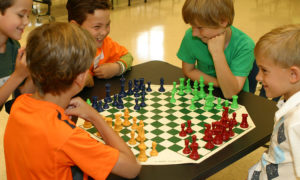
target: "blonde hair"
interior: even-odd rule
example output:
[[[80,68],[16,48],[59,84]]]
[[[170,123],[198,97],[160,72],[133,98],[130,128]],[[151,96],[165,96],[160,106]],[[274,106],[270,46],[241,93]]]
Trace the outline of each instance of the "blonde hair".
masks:
[[[94,38],[86,31],[82,29],[76,24],[70,23],[55,22],[50,24],[45,24],[33,30],[29,35],[27,40],[26,55],[27,65],[34,83],[37,89],[41,94],[50,93],[56,95],[58,95],[68,89],[79,74],[85,72],[91,65],[96,52],[96,47]]]
[[[232,25],[234,17],[234,9],[233,0],[186,0],[182,9],[182,13],[183,19],[186,24],[191,24],[202,23],[208,26],[213,26],[218,27],[221,22],[226,20],[228,22],[228,26]]]
[[[275,63],[287,68],[292,66],[295,65],[300,67],[300,24],[295,24],[297,25],[287,25],[276,28],[262,36],[257,43],[255,47],[254,52],[256,57],[261,56],[263,56],[272,59]]]

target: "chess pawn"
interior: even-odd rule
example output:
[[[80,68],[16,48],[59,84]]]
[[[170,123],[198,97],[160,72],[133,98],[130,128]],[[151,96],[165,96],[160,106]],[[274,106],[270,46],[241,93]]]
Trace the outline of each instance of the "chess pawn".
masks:
[[[139,125],[137,129],[138,133],[138,137],[135,139],[138,141],[144,141],[146,139],[145,136],[143,126]]]
[[[144,126],[143,120],[140,120],[139,122],[139,126],[145,127]]]
[[[112,118],[108,117],[106,118],[105,119],[105,120],[109,127],[110,126],[112,129]]]
[[[131,145],[135,145],[136,143],[136,141],[134,137],[135,137],[135,132],[133,131],[131,131],[131,139],[127,142]]]
[[[129,118],[129,116],[124,116],[124,119],[123,126],[127,127],[131,125],[130,121],[128,120]]]
[[[114,130],[119,132],[120,131],[122,130],[122,123],[120,119],[121,118],[119,118],[115,120],[114,129]]]
[[[137,118],[135,117],[133,117],[133,124],[131,128],[133,130],[137,130],[137,126],[138,128],[136,121],[137,123]]]
[[[137,158],[139,160],[137,161],[143,162],[147,161],[148,157],[147,159],[146,153],[146,149],[147,147],[145,145],[143,141],[141,141],[141,142],[138,146],[138,147],[140,151],[140,153]]]
[[[92,123],[88,121],[84,121],[83,127],[86,128],[91,128],[92,127]]]
[[[125,108],[124,113],[124,117],[129,116],[129,112],[128,108]]]
[[[157,144],[154,140],[152,143],[152,149],[150,153],[151,156],[157,156],[158,154],[157,150],[156,149]]]

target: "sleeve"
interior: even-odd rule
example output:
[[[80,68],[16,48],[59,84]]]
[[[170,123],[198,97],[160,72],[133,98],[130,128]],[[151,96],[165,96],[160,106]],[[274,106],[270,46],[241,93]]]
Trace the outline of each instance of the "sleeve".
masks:
[[[121,62],[123,63],[125,67],[125,71],[126,71],[131,68],[133,60],[133,57],[129,51],[128,53],[120,57]]]
[[[241,42],[237,44],[237,48],[235,52],[234,53],[233,58],[230,65],[230,68],[232,72],[235,76],[240,76],[247,77],[252,69],[254,60],[255,60],[254,53],[254,47],[255,45],[253,41],[249,38],[250,39],[245,39],[238,42]]]
[[[195,64],[196,60],[193,56],[191,52],[191,48],[190,48],[192,40],[192,30],[190,29],[189,28],[186,32],[184,37],[182,41],[179,49],[177,53],[177,57],[181,60],[187,63],[191,64]]]
[[[89,134],[82,129],[77,127],[72,135],[68,139],[65,143],[62,148],[63,152],[73,161],[75,165],[79,167],[82,171],[95,179],[106,179],[118,160],[119,156],[119,151],[109,146],[95,140],[95,139],[91,138]]]
[[[113,62],[120,61],[120,58],[128,53],[128,51],[125,47],[120,45],[116,42],[111,39],[110,37],[107,37],[107,43],[103,49],[105,49],[104,52],[105,56],[108,55],[108,62]],[[127,67],[127,64],[126,65]]]
[[[299,132],[300,127],[300,123],[298,121],[295,125],[294,123],[293,125],[288,127],[288,135],[290,144],[292,159],[293,157],[294,168],[296,172],[296,176],[299,177],[300,177],[300,153],[299,155],[300,149],[300,130]],[[299,112],[298,115],[298,116],[293,118],[298,118],[300,114]]]

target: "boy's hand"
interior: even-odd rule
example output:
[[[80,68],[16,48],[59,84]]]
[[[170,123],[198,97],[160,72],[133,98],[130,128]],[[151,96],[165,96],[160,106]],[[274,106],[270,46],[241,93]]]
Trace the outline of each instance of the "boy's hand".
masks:
[[[21,77],[25,79],[29,74],[29,72],[27,68],[26,58],[25,49],[26,48],[20,48],[18,51],[17,57],[16,60],[15,69],[14,73],[19,77]]]
[[[207,46],[208,44],[208,49],[210,52],[212,56],[219,53],[224,53],[225,41],[225,32],[224,32],[208,40]]]
[[[76,116],[88,121],[89,121],[94,124],[93,120],[98,118],[93,118],[98,115],[98,112],[92,107],[86,103],[83,99],[79,97],[76,97],[72,99],[71,100],[69,104],[69,105],[65,111],[65,114],[69,116]]]
[[[104,63],[106,64],[102,64],[97,67],[94,71],[94,73],[97,78],[108,79],[113,77],[119,74],[120,72],[120,65],[117,63]]]

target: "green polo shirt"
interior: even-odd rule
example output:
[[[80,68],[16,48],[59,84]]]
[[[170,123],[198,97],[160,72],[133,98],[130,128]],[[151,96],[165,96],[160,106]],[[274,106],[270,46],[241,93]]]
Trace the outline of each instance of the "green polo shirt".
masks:
[[[228,64],[232,72],[236,76],[244,76],[244,77],[248,76],[252,68],[253,63],[255,58],[254,57],[254,46],[255,46],[254,42],[251,38],[241,31],[235,27],[231,26],[232,34],[230,41],[224,52]],[[207,44],[203,43],[199,38],[192,36],[192,28],[189,28],[186,33],[182,41],[181,45],[177,54],[177,57],[183,61],[190,64],[196,64],[196,67],[201,71],[211,76],[216,77],[216,73],[214,63],[211,55],[208,49]],[[248,79],[246,79],[243,90],[249,92],[249,84]]]
[[[9,38],[6,43],[6,50],[4,53],[0,53],[0,78],[2,78],[8,76],[13,73],[15,65],[16,58],[17,56],[18,50],[20,47],[19,41],[13,40]]]

